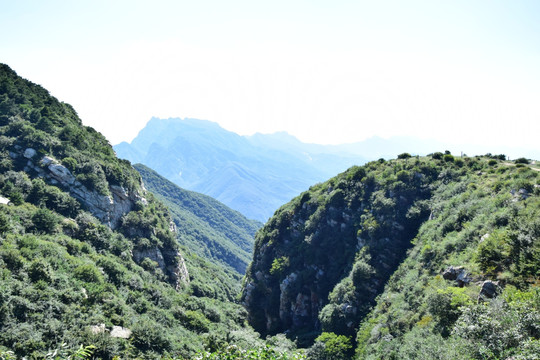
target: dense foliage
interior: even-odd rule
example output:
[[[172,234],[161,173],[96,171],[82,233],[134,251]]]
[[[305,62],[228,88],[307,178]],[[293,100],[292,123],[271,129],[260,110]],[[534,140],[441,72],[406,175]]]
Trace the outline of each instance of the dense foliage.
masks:
[[[88,357],[91,352],[95,358],[191,358],[203,350],[218,351],[239,340],[232,335],[240,330],[256,339],[259,335],[245,328],[246,311],[235,302],[235,286],[230,284],[238,281],[239,275],[201,256],[189,255],[185,260],[190,274],[182,273],[184,264],[175,235],[171,230],[171,218],[167,208],[150,193],[143,190],[140,175],[127,162],[116,158],[111,147],[102,135],[90,128],[84,127],[72,108],[50,96],[46,90],[19,77],[5,65],[0,65],[0,194],[2,202],[0,212],[0,358],[34,358],[71,359]],[[121,217],[116,226],[96,217],[105,211],[91,201],[105,199],[105,207],[118,199],[112,190],[125,194]],[[50,176],[52,163],[70,182],[61,183]],[[130,193],[136,193],[138,201],[130,202]]]
[[[359,358],[386,359],[412,358],[417,353],[432,354],[431,358],[448,359],[477,358],[499,358],[530,359],[540,354],[540,296],[538,275],[540,271],[540,179],[538,166],[523,166],[523,160],[511,163],[492,156],[479,158],[466,158],[462,167],[453,167],[452,180],[444,182],[435,188],[429,203],[431,217],[420,228],[406,259],[395,272],[371,313],[363,322],[359,330],[357,351]],[[458,268],[462,275],[460,279],[447,275],[450,267]],[[494,284],[495,294],[491,295],[481,290],[487,286],[485,282]]]
[[[257,235],[253,262],[248,270],[243,292],[243,300],[248,309],[250,321],[257,330],[266,333],[286,331],[303,344],[314,344],[306,353],[309,358],[324,358],[326,344],[317,337],[321,332],[345,349],[348,340],[354,346],[358,358],[389,359],[416,358],[421,354],[427,358],[523,358],[538,352],[540,309],[538,286],[540,261],[540,177],[537,165],[528,161],[509,162],[501,155],[456,158],[447,151],[422,158],[405,153],[390,161],[381,160],[351,169],[324,183],[314,186],[281,208]]]
[[[136,164],[135,167],[142,176],[146,188],[155,194],[167,205],[176,224],[180,242],[191,252],[201,257],[215,260],[235,270],[243,275],[251,258],[253,249],[253,238],[257,230],[262,224],[254,220],[247,219],[242,215],[210,197],[205,195],[183,189],[158,174],[154,171],[141,164]]]
[[[47,90],[20,77],[6,65],[0,63],[0,170],[5,171],[25,167],[26,158],[11,159],[9,151],[14,147],[32,148],[42,155],[46,154],[55,157],[71,170],[78,180],[92,190],[107,194],[109,184],[122,186],[129,190],[139,187],[140,177],[127,161],[118,159],[105,137],[90,127],[83,126],[76,112],[70,105],[60,102],[49,94]]]

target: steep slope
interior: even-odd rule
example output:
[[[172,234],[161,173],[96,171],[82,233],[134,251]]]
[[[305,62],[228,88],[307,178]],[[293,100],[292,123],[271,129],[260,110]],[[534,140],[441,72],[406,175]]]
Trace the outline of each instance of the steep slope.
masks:
[[[130,144],[122,143],[114,147],[118,156],[134,162],[139,162],[155,170],[174,183],[184,188],[204,193],[213,197],[248,217],[265,222],[278,207],[310,185],[345,169],[354,163],[363,162],[358,156],[335,154],[330,158],[319,155],[320,148],[310,148],[293,138],[259,134],[252,137],[244,137],[225,130],[212,122],[193,119],[159,119],[153,118]]]
[[[141,175],[147,189],[152,192],[167,205],[177,228],[177,232],[179,236],[179,242],[192,252],[203,258],[212,259],[232,268],[243,275],[251,258],[253,247],[253,238],[256,230],[263,225],[253,220],[249,220],[239,213],[229,208],[211,197],[191,191],[184,190],[161,176],[154,171],[141,164],[135,164],[135,168]]]
[[[193,254],[182,256],[168,209],[142,186],[140,174],[125,160],[119,160],[105,138],[93,129],[83,126],[75,111],[69,105],[59,102],[40,86],[21,78],[6,65],[0,65],[0,277],[0,356],[10,358],[9,350],[19,358],[44,358],[48,351],[57,349],[59,358],[68,358],[65,353],[78,348],[82,344],[95,346],[95,358],[111,359],[116,356],[124,358],[161,358],[168,355],[190,358],[209,342],[215,347],[223,344],[231,331],[244,329],[245,311],[234,302],[239,274]]]
[[[427,158],[415,158],[403,153],[398,160],[373,162],[361,167],[354,167],[324,183],[314,186],[281,208],[256,236],[254,259],[247,272],[241,299],[248,309],[250,324],[263,333],[287,332],[306,346],[321,332],[346,336],[338,339],[328,335],[320,337],[308,351],[308,358],[342,358],[330,352],[337,350],[336,344],[325,346],[329,338],[356,344],[358,358],[388,359],[417,358],[420,354],[431,353],[428,358],[494,358],[506,355],[534,352],[538,348],[540,309],[540,293],[532,285],[537,284],[540,267],[540,244],[538,222],[540,203],[538,168],[527,164],[524,158],[515,163],[503,161],[504,156],[455,158],[450,154],[436,153]],[[488,336],[489,326],[499,326],[504,333],[505,320],[509,329],[504,335]],[[488,315],[489,320],[474,319],[479,314]],[[517,320],[527,312],[528,319]],[[436,352],[437,346],[447,353]]]

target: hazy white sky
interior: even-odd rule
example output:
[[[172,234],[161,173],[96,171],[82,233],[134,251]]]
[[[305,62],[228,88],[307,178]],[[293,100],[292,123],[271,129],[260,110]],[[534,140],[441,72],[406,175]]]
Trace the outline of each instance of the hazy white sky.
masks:
[[[112,144],[131,140],[151,117],[191,117],[215,121],[225,128],[242,134],[265,133],[284,130],[307,142],[340,143],[359,141],[371,136],[413,135],[457,143],[508,144],[537,149],[540,126],[540,1],[498,0],[352,1],[332,0],[280,1],[161,1],[26,1],[0,0],[0,61],[9,65],[20,75],[49,89],[53,95],[75,107],[84,123],[105,134]]]

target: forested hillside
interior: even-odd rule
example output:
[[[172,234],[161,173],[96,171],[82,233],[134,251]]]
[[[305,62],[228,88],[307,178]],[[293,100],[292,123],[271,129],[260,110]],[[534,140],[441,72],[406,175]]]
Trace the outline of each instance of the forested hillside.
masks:
[[[306,355],[314,359],[345,359],[355,356],[360,359],[464,359],[532,359],[540,353],[540,293],[539,289],[540,251],[540,179],[538,166],[523,158],[510,162],[502,155],[495,156],[455,157],[449,153],[434,153],[427,157],[412,157],[404,152],[394,161],[381,160],[350,169],[326,182],[314,186],[281,208],[257,234],[253,262],[247,270],[242,299],[248,310],[250,323],[263,334],[286,332],[304,346],[311,346]]]
[[[524,157],[509,162],[504,155],[460,156],[437,152],[421,158],[404,153],[394,160],[380,160],[352,168],[311,188],[281,207],[256,234],[252,262],[248,265],[253,235],[260,225],[206,196],[181,189],[146,167],[118,159],[108,141],[94,129],[84,126],[72,107],[57,100],[40,86],[23,79],[4,64],[0,69],[0,357],[8,359],[129,358],[212,359],[351,359],[536,359],[540,351],[540,166]],[[299,354],[295,345],[306,348],[304,355]],[[238,295],[243,270],[247,272]]]
[[[168,210],[151,192],[145,190],[139,174],[127,161],[117,159],[112,148],[104,137],[91,128],[83,126],[74,109],[54,98],[42,87],[21,78],[5,64],[0,67],[0,358],[48,358],[54,359],[81,358],[90,352],[94,358],[192,358],[203,349],[217,350],[229,344],[251,342],[254,347],[263,345],[255,333],[245,325],[246,311],[235,302],[240,276],[232,264],[228,270],[208,257],[190,252],[191,244],[179,245],[179,240],[188,239],[191,229],[176,229]],[[237,226],[237,245],[246,253],[251,245],[249,238],[258,225],[239,217],[228,220]],[[214,223],[224,222],[214,212]],[[279,338],[275,343],[291,345]],[[193,203],[200,200],[192,196]]]
[[[208,196],[183,189],[172,183],[144,165],[136,164],[135,169],[141,174],[146,188],[153,193],[169,208],[172,218],[176,225],[179,242],[188,252],[206,259],[211,259],[235,271],[239,276],[244,274],[251,259],[253,248],[253,241],[255,233],[262,224],[254,220],[247,219],[238,212],[233,210],[216,200]],[[239,286],[238,278],[234,285]]]

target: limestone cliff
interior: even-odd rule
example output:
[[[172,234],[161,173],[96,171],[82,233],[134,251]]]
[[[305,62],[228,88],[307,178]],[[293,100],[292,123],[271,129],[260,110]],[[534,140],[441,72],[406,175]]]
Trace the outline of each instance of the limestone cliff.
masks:
[[[171,221],[167,210],[145,190],[140,176],[128,161],[118,159],[106,138],[92,128],[84,126],[73,108],[51,96],[47,90],[20,77],[6,65],[0,64],[0,172],[25,173],[28,178],[58,189],[46,189],[36,197],[36,205],[43,207],[65,201],[70,211],[59,210],[66,216],[75,217],[81,209],[87,211],[110,229],[119,231],[132,242],[134,259],[138,262],[144,261],[142,254],[147,253],[150,260],[156,262],[169,281],[177,285],[189,278],[174,235],[169,226]],[[28,196],[21,188],[13,195],[21,201]]]
[[[403,174],[394,184],[384,184],[377,182],[369,171],[369,167],[355,167],[325,183],[317,185],[282,207],[257,235],[253,262],[247,273],[242,300],[249,312],[251,324],[260,332],[271,334],[284,331],[309,338],[323,329],[351,335],[390,275],[404,255],[417,228],[422,220],[428,217],[429,213],[422,205],[422,200],[429,196],[429,188],[425,185],[436,174],[420,169]],[[331,296],[336,285],[348,279],[341,294]]]
[[[121,218],[131,210],[137,202],[148,203],[141,193],[142,183],[137,188],[130,191],[119,185],[109,185],[109,194],[103,194],[95,190],[90,190],[75,177],[69,169],[53,157],[39,155],[33,148],[19,149],[18,152],[16,148],[9,155],[14,159],[21,157],[28,159],[24,170],[27,172],[32,172],[45,179],[48,183],[58,186],[67,191],[75,198],[80,201],[84,208],[97,218],[103,223],[114,229],[118,228]]]

